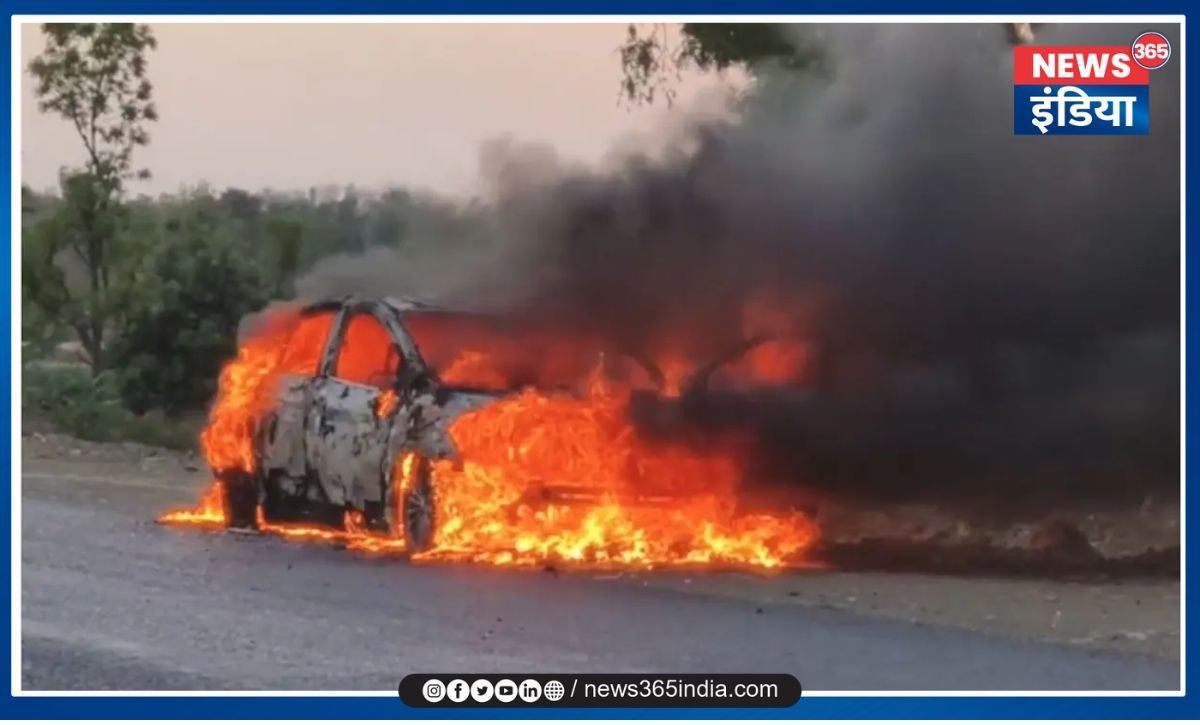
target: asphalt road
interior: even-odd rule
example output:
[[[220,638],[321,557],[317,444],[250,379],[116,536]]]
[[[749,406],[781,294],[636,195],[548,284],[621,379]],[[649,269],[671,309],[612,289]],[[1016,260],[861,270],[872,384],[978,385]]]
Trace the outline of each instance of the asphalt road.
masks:
[[[23,476],[22,535],[22,688],[28,690],[131,689],[393,690],[401,676],[414,672],[791,672],[810,690],[1003,690],[1178,689],[1179,663],[888,621],[805,606],[756,606],[752,601],[659,588],[650,580],[411,564],[395,560],[365,560],[339,550],[290,544],[275,539],[160,527],[150,521],[165,505],[186,503],[193,493],[184,486],[151,480],[114,480],[40,472]]]

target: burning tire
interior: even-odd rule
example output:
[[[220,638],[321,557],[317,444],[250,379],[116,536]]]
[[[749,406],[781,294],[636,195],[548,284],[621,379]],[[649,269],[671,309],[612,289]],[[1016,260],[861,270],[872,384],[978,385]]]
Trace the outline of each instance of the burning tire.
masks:
[[[404,490],[401,505],[401,523],[402,531],[408,550],[414,552],[426,550],[432,545],[435,531],[435,505],[430,462],[424,457],[417,459],[412,479]]]
[[[223,498],[226,527],[230,529],[257,530],[256,512],[258,504],[258,492],[256,482],[252,476],[242,473],[233,473],[220,477],[220,483],[224,492]]]

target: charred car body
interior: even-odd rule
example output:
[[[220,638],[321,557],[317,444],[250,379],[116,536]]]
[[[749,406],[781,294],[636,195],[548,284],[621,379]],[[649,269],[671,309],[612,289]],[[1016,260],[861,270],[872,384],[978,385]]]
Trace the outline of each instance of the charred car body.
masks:
[[[304,308],[284,350],[272,409],[261,419],[254,432],[255,472],[215,471],[225,485],[226,523],[232,528],[255,528],[258,507],[267,522],[310,522],[341,526],[348,511],[359,513],[366,528],[383,533],[402,534],[412,550],[429,547],[434,527],[430,462],[455,455],[447,433],[448,423],[461,413],[500,397],[504,392],[452,388],[443,384],[423,357],[403,318],[409,313],[466,318],[469,314],[443,311],[410,301],[391,298],[377,301],[348,299],[320,302]],[[415,475],[400,500],[394,473],[401,450],[417,454]]]
[[[334,527],[347,526],[349,515],[366,530],[404,539],[410,551],[431,546],[435,525],[433,462],[459,458],[448,430],[459,415],[532,386],[542,390],[573,390],[603,353],[550,332],[539,338],[537,330],[496,313],[443,308],[397,297],[374,300],[346,298],[313,303],[300,310],[283,343],[267,409],[255,419],[252,435],[253,466],[213,472],[224,485],[225,523],[235,529],[257,529],[260,514],[266,523],[314,523]],[[583,482],[534,482],[529,487],[540,501],[583,501],[596,494]],[[652,385],[662,382],[657,370],[632,356],[621,356],[626,364],[641,369]],[[410,453],[416,456],[402,486],[398,465]],[[472,371],[473,355],[488,363]],[[638,498],[657,499],[651,491]]]
[[[335,527],[346,526],[349,517],[369,531],[403,538],[412,551],[432,545],[435,523],[433,463],[459,457],[449,433],[451,424],[462,414],[530,387],[576,392],[587,371],[606,360],[603,347],[565,338],[560,330],[539,332],[537,326],[496,313],[441,308],[411,300],[392,298],[373,300],[346,298],[313,303],[300,309],[281,347],[269,405],[255,420],[252,434],[253,466],[213,472],[224,484],[225,524],[234,529],[256,529],[260,514],[267,523],[315,523]],[[603,369],[621,379],[639,375],[643,383],[631,398],[631,413],[649,428],[680,430],[681,395],[662,393],[668,387],[682,387],[684,400],[694,398],[716,368],[736,359],[762,341],[751,340],[672,386],[653,361],[629,352],[610,358]],[[581,501],[597,494],[586,482],[532,482],[530,492],[540,501]],[[402,486],[398,464],[411,453],[413,462]],[[635,494],[641,503],[662,499],[651,489]],[[488,363],[472,370],[473,354]]]

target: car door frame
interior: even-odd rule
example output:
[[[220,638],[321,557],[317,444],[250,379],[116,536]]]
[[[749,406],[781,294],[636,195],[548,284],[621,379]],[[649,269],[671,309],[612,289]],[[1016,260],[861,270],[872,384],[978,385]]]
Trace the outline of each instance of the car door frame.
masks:
[[[307,476],[307,426],[312,404],[312,388],[322,363],[329,353],[329,341],[343,308],[340,303],[322,302],[307,306],[300,311],[301,318],[328,313],[330,318],[314,368],[309,373],[285,372],[280,375],[275,408],[258,432],[258,463],[264,477],[273,479],[281,485],[280,494],[291,497],[303,494]],[[285,349],[293,342],[289,336]]]
[[[326,503],[366,511],[370,505],[386,505],[389,467],[392,459],[391,442],[397,414],[408,394],[411,382],[423,368],[411,340],[399,325],[394,311],[382,303],[348,300],[337,313],[313,382],[312,399],[306,423],[306,459],[319,495]],[[346,332],[352,319],[358,314],[367,314],[384,327],[401,358],[389,389],[338,378],[334,373]],[[379,415],[379,398],[390,390],[400,399],[385,415]]]

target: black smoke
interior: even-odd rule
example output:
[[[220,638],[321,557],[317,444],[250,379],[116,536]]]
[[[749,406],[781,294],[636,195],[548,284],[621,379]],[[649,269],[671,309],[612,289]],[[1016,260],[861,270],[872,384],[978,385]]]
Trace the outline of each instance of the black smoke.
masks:
[[[822,350],[819,381],[801,395],[754,401],[715,394],[690,401],[692,419],[754,430],[760,435],[759,475],[872,496],[980,498],[1027,502],[1086,496],[1134,498],[1179,487],[1180,165],[1178,60],[1152,74],[1149,136],[1033,137],[1012,135],[1011,47],[1001,25],[855,25],[796,29],[797,36],[823,45],[830,61],[827,75],[766,72],[735,120],[696,122],[666,152],[626,158],[604,170],[565,169],[543,150],[511,145],[492,150],[485,160],[508,262],[494,265],[490,279],[535,300],[534,309],[555,323],[601,336],[628,350],[652,350],[670,337],[700,356],[716,354],[740,338],[746,302],[765,299],[794,314],[793,327]],[[1113,25],[1039,26],[1036,44],[1127,44],[1145,28]],[[1178,47],[1178,28],[1155,26]]]

